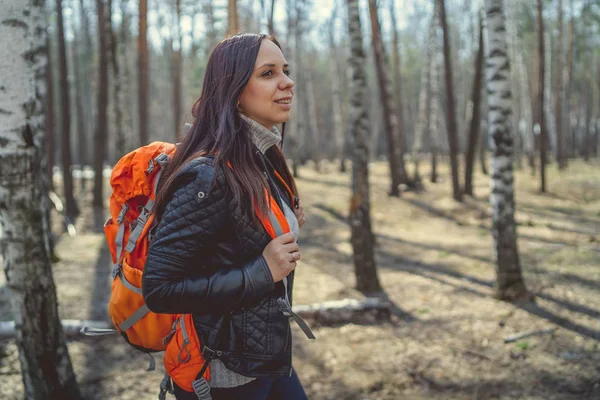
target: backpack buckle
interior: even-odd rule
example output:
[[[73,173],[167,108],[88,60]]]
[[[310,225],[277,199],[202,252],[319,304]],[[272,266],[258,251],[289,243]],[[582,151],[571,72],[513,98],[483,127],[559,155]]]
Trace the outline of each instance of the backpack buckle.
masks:
[[[130,208],[126,203],[123,203],[122,208],[117,218],[117,223],[121,224],[123,221],[127,212],[131,209]]]

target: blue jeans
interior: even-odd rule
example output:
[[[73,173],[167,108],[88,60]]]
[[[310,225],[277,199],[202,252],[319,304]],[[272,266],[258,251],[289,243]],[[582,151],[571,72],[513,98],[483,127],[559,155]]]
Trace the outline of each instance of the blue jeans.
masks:
[[[246,384],[231,388],[211,388],[211,395],[213,400],[236,400],[240,399],[247,400],[308,400],[302,385],[295,371],[293,369],[291,377],[267,378],[258,378]],[[174,384],[174,389],[176,400],[198,400],[195,394],[183,390]]]

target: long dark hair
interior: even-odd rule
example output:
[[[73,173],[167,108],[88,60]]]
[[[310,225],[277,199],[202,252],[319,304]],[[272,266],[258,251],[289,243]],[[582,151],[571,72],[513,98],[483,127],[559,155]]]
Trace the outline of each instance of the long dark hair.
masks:
[[[247,123],[240,118],[237,106],[239,97],[251,77],[262,41],[267,38],[281,48],[277,40],[271,36],[256,34],[240,34],[225,39],[219,43],[213,51],[208,61],[201,94],[191,110],[195,120],[189,132],[178,146],[173,159],[163,173],[158,186],[155,210],[155,220],[160,220],[165,206],[175,189],[175,181],[178,174],[187,163],[200,156],[215,154],[215,176],[218,169],[222,170],[234,197],[249,217],[255,219],[253,211],[257,209],[265,216],[269,208],[265,193],[265,189],[272,194],[263,172],[262,164],[258,158],[257,149],[252,142]],[[280,147],[272,147],[265,154],[296,196],[298,192]],[[248,196],[250,201],[243,201],[243,196]]]

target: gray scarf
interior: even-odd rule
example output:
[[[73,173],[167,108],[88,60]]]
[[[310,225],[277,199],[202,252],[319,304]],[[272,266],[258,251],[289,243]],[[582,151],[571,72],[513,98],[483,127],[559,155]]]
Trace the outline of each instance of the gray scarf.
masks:
[[[240,112],[240,117],[248,124],[251,136],[253,142],[263,154],[271,147],[280,143],[282,139],[281,135],[277,128],[274,125],[270,130],[265,127],[247,116],[241,113]]]

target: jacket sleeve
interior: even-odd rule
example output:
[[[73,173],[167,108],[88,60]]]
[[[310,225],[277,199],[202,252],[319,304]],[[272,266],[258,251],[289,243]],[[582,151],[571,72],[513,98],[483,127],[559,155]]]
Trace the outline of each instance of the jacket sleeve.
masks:
[[[230,311],[240,304],[258,301],[273,290],[274,282],[266,261],[262,254],[240,268],[222,269],[210,274],[203,271],[206,265],[202,263],[202,254],[218,244],[221,229],[229,219],[224,179],[222,172],[213,187],[214,167],[209,163],[200,161],[200,165],[195,165],[188,182],[180,186],[167,204],[150,246],[143,274],[142,284],[143,296],[148,307],[151,311],[159,313],[186,313],[203,314],[219,312],[225,313]]]

